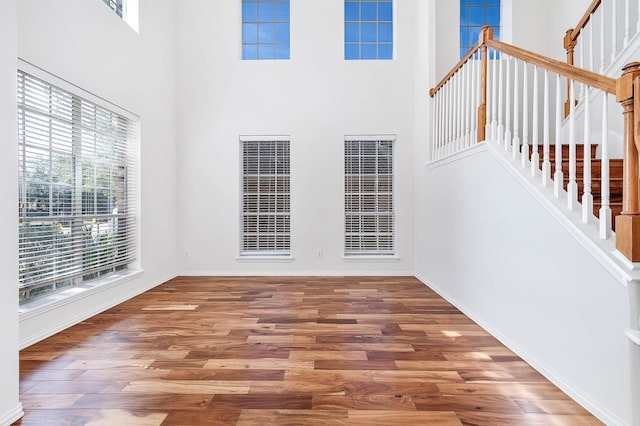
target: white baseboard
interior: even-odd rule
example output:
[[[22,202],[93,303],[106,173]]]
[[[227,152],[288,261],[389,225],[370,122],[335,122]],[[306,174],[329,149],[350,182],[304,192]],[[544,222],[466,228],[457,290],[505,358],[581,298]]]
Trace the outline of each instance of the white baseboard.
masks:
[[[411,277],[415,276],[414,271],[376,271],[372,270],[354,271],[276,271],[219,271],[201,270],[199,271],[181,271],[178,276],[194,277],[198,276],[223,277],[257,277],[261,276],[270,277],[276,276],[291,277],[320,277],[325,276],[330,277],[343,276],[347,277],[360,276],[368,277],[369,276],[380,276],[391,277],[395,276],[402,277]]]
[[[520,357],[551,382],[557,386],[579,404],[607,425],[627,426],[628,424],[618,417],[589,399],[576,390],[568,383],[560,377],[550,368],[530,354],[526,349],[514,343],[512,339],[503,334],[471,309],[458,301],[441,288],[436,285],[430,280],[420,274],[416,274],[416,278],[438,294],[474,321],[488,332],[494,337]]]
[[[18,406],[1,416],[0,417],[0,426],[8,426],[21,418],[24,414],[22,403],[18,403]]]
[[[23,349],[29,346],[81,322],[110,308],[126,301],[167,281],[175,277],[175,275],[167,275],[169,276],[152,281],[140,287],[136,287],[136,291],[125,291],[127,286],[122,286],[123,292],[118,297],[110,299],[98,305],[91,306],[86,310],[80,314],[55,323],[50,327],[28,336],[20,336],[19,349]],[[65,305],[72,302],[62,302],[53,307],[47,306],[39,312],[29,312],[20,316],[20,323],[39,316],[46,315],[53,311],[63,309]],[[97,294],[114,286],[110,284],[102,289],[98,288],[93,290],[92,294]],[[117,282],[115,285],[121,284]]]

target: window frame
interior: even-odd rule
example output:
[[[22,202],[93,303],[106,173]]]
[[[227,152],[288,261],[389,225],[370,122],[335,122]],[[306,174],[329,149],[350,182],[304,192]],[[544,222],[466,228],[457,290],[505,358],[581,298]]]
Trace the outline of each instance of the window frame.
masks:
[[[239,205],[239,259],[265,259],[269,258],[280,259],[290,259],[291,255],[291,138],[287,135],[272,135],[258,136],[240,135],[239,167],[239,192],[240,196]],[[274,185],[275,191],[268,194],[277,198],[280,195],[284,195],[286,199],[285,204],[288,210],[280,212],[245,211],[245,204],[247,197],[245,182],[245,144],[253,143],[285,143],[287,156],[286,174],[274,172],[276,184],[279,176],[287,180],[284,184],[284,193],[277,191],[278,185]],[[277,220],[273,228],[261,234],[273,237],[275,241],[276,237],[283,236],[286,240],[285,246],[278,247],[278,242],[273,242],[273,248],[261,246],[259,240],[260,232],[256,231],[256,250],[246,248],[251,244],[246,239],[247,235],[245,224],[248,216],[256,216],[256,227],[262,217],[272,216],[278,218],[285,218],[286,232],[277,232],[279,224]],[[258,173],[254,176],[258,179],[265,174]],[[259,192],[260,187],[256,186]]]
[[[50,279],[34,282],[30,285],[24,284],[22,274],[18,284],[20,305],[25,304],[54,295],[62,291],[87,285],[93,286],[103,280],[112,281],[112,276],[121,276],[123,271],[136,270],[138,266],[139,234],[139,212],[138,137],[139,119],[136,115],[85,90],[55,76],[25,61],[18,60],[17,81],[35,81],[52,94],[54,91],[71,99],[74,108],[72,121],[68,124],[73,133],[70,140],[60,143],[67,143],[72,151],[71,155],[73,183],[70,188],[72,200],[71,215],[60,216],[53,214],[39,216],[44,222],[59,223],[63,222],[80,223],[78,227],[72,226],[68,231],[73,234],[73,252],[76,266],[82,263],[82,268],[59,273],[53,273]],[[121,170],[123,179],[118,180],[117,175],[110,175],[117,181],[123,183],[112,183],[113,187],[109,186],[108,191],[116,191],[120,188],[123,198],[115,204],[125,212],[111,212],[105,215],[96,211],[91,214],[84,214],[85,205],[84,194],[85,190],[95,191],[95,197],[102,186],[86,186],[82,176],[82,167],[75,167],[77,163],[88,161],[86,156],[77,157],[76,145],[85,143],[83,138],[87,131],[86,124],[89,120],[81,113],[88,108],[93,108],[101,114],[106,111],[118,120],[126,120],[123,134],[119,133],[122,139],[117,139],[118,147],[125,143],[124,148],[116,148],[120,155],[124,155],[123,163],[111,163],[116,165],[114,170]],[[117,241],[103,244],[98,242],[94,250],[104,247],[123,249],[123,256],[108,264],[96,260],[96,267],[87,269],[82,256],[90,255],[86,246],[80,250],[80,244],[75,241],[79,232],[87,232],[82,222],[89,216],[94,216],[96,220],[96,235],[100,240],[100,228],[98,218],[112,219],[112,231]],[[22,96],[19,89],[18,108],[18,122],[21,129],[18,135],[18,151],[24,153],[18,157],[26,162],[26,144],[32,145],[39,142],[28,142],[27,132],[34,132],[23,126],[33,126],[33,118],[27,118],[26,109],[32,108]],[[18,226],[25,221],[34,222],[36,216],[29,215],[24,206],[20,204],[20,200],[26,201],[23,193],[18,193],[19,221]],[[51,290],[39,294],[29,295],[29,291],[47,287],[52,286]],[[47,139],[50,146],[54,143],[52,133],[40,139],[43,144]],[[19,181],[24,182],[23,176],[27,171],[22,165],[19,169]],[[46,115],[42,115],[46,121],[53,124],[55,119]],[[49,148],[49,156],[56,153]],[[51,174],[52,179],[61,175]],[[118,221],[121,225],[118,235]],[[90,163],[95,167],[99,163]],[[23,191],[28,189],[24,186]]]
[[[247,61],[282,60],[286,61],[291,59],[291,14],[290,0],[241,0],[240,4],[241,36],[241,60]],[[261,4],[268,5],[273,4],[273,14],[272,19],[267,19],[261,15]],[[265,40],[261,41],[261,25],[267,28],[272,27],[272,31],[267,32],[273,37],[272,41]],[[286,20],[279,18],[278,4],[286,4]],[[247,18],[247,15],[254,15],[249,9],[249,5],[255,5],[255,15],[255,19]],[[255,36],[254,40],[247,40],[250,34]],[[245,4],[248,12],[245,15]],[[251,48],[255,48],[255,52],[251,52]]]
[[[343,39],[344,61],[373,60],[382,60],[380,61],[393,60],[395,57],[395,2],[392,0],[344,0],[343,13],[343,23],[344,35]],[[367,18],[364,17],[363,3],[375,3],[375,19]],[[375,41],[367,40],[363,40],[363,26],[375,26]],[[390,20],[382,20],[380,17],[380,4],[385,4],[389,3]],[[354,4],[358,4],[358,19],[351,19],[350,15],[354,12],[349,10]],[[364,47],[370,48],[375,46],[375,55],[370,54],[370,52],[364,53]],[[384,31],[385,39],[381,41],[381,28],[389,26],[388,30]],[[357,40],[353,40],[354,34],[353,29],[357,29]],[[387,53],[385,50],[381,54],[381,47],[391,50]]]
[[[459,0],[459,41],[460,57],[462,58],[468,51],[478,41],[478,37],[472,38],[474,28],[478,34],[483,25],[489,25],[494,31],[494,38],[497,40],[504,40],[503,27],[503,20],[504,8],[506,0]],[[487,9],[498,9],[498,25],[487,24]],[[473,10],[477,11],[482,10],[483,18],[481,24],[473,24],[473,19],[471,13]],[[465,22],[463,22],[463,11],[466,10],[467,17]],[[465,36],[468,43],[464,43]],[[470,4],[481,2],[483,4]]]
[[[343,255],[345,259],[372,258],[396,258],[397,254],[396,191],[397,169],[396,164],[397,150],[396,135],[390,134],[384,135],[347,135],[344,139],[344,154],[343,158],[344,164],[344,194],[343,198],[344,204]],[[354,174],[348,173],[347,156],[349,142],[387,143],[391,145],[390,151],[391,159],[389,166],[391,170],[389,174],[391,179],[390,192],[390,202],[391,210],[386,212],[377,210],[373,212],[349,211],[347,197],[354,192],[348,192],[348,176],[362,176],[364,173]],[[379,221],[376,225],[376,232],[369,233],[371,237],[378,238],[376,245],[380,246],[380,236],[390,236],[390,248],[374,250],[368,249],[361,242],[357,250],[349,247],[348,241],[349,233],[348,216],[364,215],[372,216],[387,216],[391,230],[390,234],[381,232]],[[376,147],[376,171],[374,175],[377,188],[379,183],[380,175],[377,171],[377,163],[379,159],[378,147]],[[369,193],[377,197],[381,194],[386,194],[383,190]],[[359,228],[362,229],[362,223]]]

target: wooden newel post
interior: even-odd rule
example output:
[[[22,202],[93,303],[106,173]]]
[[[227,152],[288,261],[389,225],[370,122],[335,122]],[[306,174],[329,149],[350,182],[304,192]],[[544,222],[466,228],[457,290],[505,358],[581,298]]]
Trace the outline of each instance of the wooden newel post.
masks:
[[[573,39],[572,35],[574,30],[572,29],[568,29],[563,40],[564,42],[564,47],[567,52],[567,63],[570,65],[574,65],[574,54],[575,48],[577,44],[577,40]],[[570,111],[571,87],[571,82],[567,79],[567,99],[564,105],[564,116],[567,117]]]
[[[624,157],[623,180],[623,209],[620,215],[615,218],[616,230],[616,248],[632,262],[640,262],[640,206],[638,202],[638,145],[640,145],[640,124],[638,120],[640,116],[640,62],[634,62],[625,66],[621,77],[617,80],[616,89],[616,100],[622,104],[624,121],[623,136],[623,153]]]
[[[488,49],[486,45],[486,40],[492,40],[494,36],[493,29],[487,26],[483,26],[479,38],[481,45],[480,52],[481,50],[481,102],[478,108],[477,142],[486,141],[486,136],[485,132],[486,124],[487,96],[487,79],[488,57]]]

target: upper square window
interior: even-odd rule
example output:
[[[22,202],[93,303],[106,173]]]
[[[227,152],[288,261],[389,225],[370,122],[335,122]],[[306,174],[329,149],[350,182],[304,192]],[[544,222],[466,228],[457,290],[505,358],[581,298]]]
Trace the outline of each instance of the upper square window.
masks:
[[[344,4],[345,11],[344,46],[345,60],[357,60],[376,59],[387,60],[393,58],[393,3],[389,0],[346,0]]]
[[[290,5],[289,0],[242,0],[242,60],[271,60],[275,59],[286,60],[290,59]]]
[[[500,40],[500,0],[460,0],[460,57],[463,57],[469,50],[474,45],[478,42],[479,37],[482,27],[486,25],[490,27],[494,30],[494,39]]]

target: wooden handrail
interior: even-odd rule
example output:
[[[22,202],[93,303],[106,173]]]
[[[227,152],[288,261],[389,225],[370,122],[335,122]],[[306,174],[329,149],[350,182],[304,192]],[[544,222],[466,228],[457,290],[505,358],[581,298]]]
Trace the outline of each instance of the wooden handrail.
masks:
[[[574,28],[567,31],[567,37],[565,40],[565,49],[566,47],[566,42],[571,41],[575,42],[577,39],[581,31],[586,25],[590,20],[591,16],[598,8],[601,4],[601,0],[593,0],[592,2],[578,23]]]
[[[558,74],[564,77],[590,86],[604,91],[612,95],[616,95],[616,80],[612,78],[565,63],[491,38],[487,38],[482,41],[477,42],[467,53],[447,74],[439,83],[430,90],[429,94],[432,97],[443,87],[450,78],[454,76],[477,51],[485,46],[509,55],[513,57],[547,70]]]
[[[569,79],[579,82],[615,95],[616,91],[616,80],[597,73],[582,69],[530,51],[495,40],[488,40],[487,46],[521,60],[558,74]]]
[[[445,85],[447,81],[457,73],[464,65],[478,50],[483,45],[479,40],[460,60],[438,84],[431,89],[429,93],[431,98]]]

